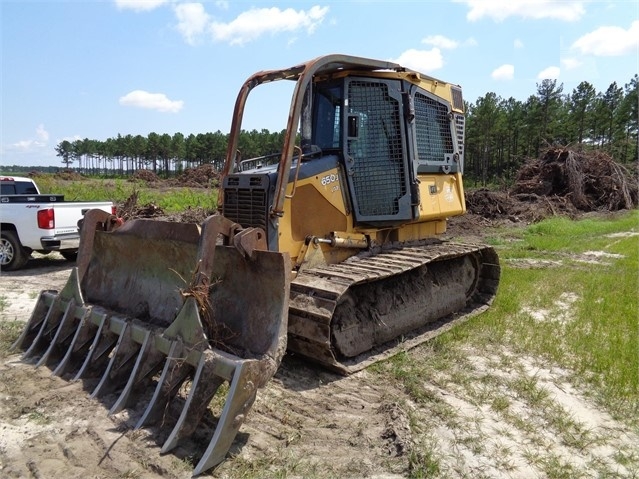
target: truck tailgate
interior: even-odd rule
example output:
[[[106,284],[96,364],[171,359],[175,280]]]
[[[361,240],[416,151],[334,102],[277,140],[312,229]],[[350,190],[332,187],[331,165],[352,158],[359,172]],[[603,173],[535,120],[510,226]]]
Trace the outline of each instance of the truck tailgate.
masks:
[[[99,209],[109,213],[112,212],[112,202],[64,202],[53,205],[55,213],[55,227],[50,233],[55,235],[73,233],[78,231],[78,220],[85,216],[83,215],[91,209]]]

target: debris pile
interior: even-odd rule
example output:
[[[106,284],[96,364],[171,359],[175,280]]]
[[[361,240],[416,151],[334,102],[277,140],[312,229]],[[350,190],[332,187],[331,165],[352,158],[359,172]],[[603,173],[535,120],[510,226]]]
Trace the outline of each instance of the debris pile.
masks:
[[[220,173],[210,164],[204,164],[194,168],[187,168],[176,178],[167,180],[167,184],[174,186],[187,187],[195,187],[199,188],[204,187],[219,187]]]
[[[188,207],[184,210],[175,214],[166,214],[162,208],[154,203],[147,203],[143,205],[138,204],[138,192],[134,191],[123,203],[117,205],[117,215],[125,220],[137,218],[153,218],[176,222],[200,224],[208,217],[215,213],[215,209],[207,209],[200,206],[194,207]]]
[[[122,203],[117,205],[117,215],[125,220],[136,218],[150,218],[164,215],[163,209],[153,203],[149,203],[145,205],[138,205],[138,193],[135,189],[132,194]]]
[[[548,150],[538,159],[529,161],[519,170],[513,187],[506,191],[493,191],[482,189],[467,193],[466,199],[468,212],[490,219],[505,218],[515,221],[536,222],[548,216],[563,215],[574,217],[586,212],[597,211],[615,211],[635,208],[638,202],[637,176],[603,152],[579,152],[563,148],[553,148]]]
[[[541,196],[558,196],[568,198],[575,207],[582,211],[592,211],[602,209],[613,211],[633,208],[637,203],[637,184],[631,180],[631,175],[627,168],[616,162],[604,152],[594,152],[590,154],[579,153],[568,149],[550,149],[540,159],[527,163],[519,171],[511,194],[535,194]]]
[[[128,181],[132,182],[141,181],[145,183],[149,186],[156,185],[161,182],[161,178],[154,172],[150,170],[144,169],[138,169],[129,177]]]
[[[72,170],[64,170],[56,173],[52,176],[57,179],[69,181],[81,181],[87,179],[83,175]]]

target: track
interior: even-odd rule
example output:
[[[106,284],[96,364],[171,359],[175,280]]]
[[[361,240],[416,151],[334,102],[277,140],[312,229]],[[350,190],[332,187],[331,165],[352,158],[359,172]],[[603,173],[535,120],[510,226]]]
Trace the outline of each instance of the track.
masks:
[[[498,257],[493,248],[483,245],[440,242],[385,251],[374,255],[357,255],[342,263],[303,271],[292,281],[289,313],[288,350],[302,355],[343,374],[349,374],[362,369],[373,363],[423,342],[447,330],[483,310],[492,303],[498,287],[500,272]]]

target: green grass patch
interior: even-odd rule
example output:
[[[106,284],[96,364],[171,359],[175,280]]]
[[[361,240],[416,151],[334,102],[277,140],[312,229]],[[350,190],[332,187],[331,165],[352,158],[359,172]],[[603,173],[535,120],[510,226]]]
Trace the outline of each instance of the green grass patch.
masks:
[[[639,211],[632,211],[600,219],[591,218],[578,221],[561,218],[552,218],[524,229],[499,231],[490,241],[498,251],[502,267],[502,276],[498,293],[493,305],[487,312],[420,347],[432,349],[426,355],[431,366],[426,369],[423,361],[415,361],[411,353],[393,358],[374,371],[390,371],[395,379],[403,383],[406,391],[416,401],[429,400],[425,382],[430,381],[439,367],[463,387],[464,367],[453,351],[466,347],[492,354],[503,345],[516,356],[540,358],[547,364],[563,368],[614,416],[639,424],[639,235]],[[539,388],[522,380],[519,389],[528,402],[543,401],[543,397],[534,397]],[[502,399],[494,408],[507,409],[507,403]]]
[[[595,387],[607,405],[624,404],[637,413],[639,390],[639,309],[638,301],[639,281],[639,211],[633,211],[607,219],[589,219],[574,221],[563,218],[553,218],[527,228],[522,234],[521,241],[499,247],[502,264],[502,278],[498,295],[491,310],[452,335],[503,342],[524,353],[549,358],[556,364],[575,371],[580,379]],[[528,252],[531,257],[556,261],[552,267],[530,268],[513,267],[509,259],[522,257],[522,252]]]
[[[51,422],[51,418],[43,413],[39,411],[33,411],[29,413],[28,412],[27,417],[28,421],[32,422],[32,423],[40,425],[45,425],[50,423]]]
[[[45,193],[61,194],[65,196],[65,201],[111,201],[117,204],[121,204],[134,194],[138,195],[137,202],[139,206],[146,205],[152,203],[159,207],[167,214],[180,212],[190,208],[195,208],[199,207],[214,210],[217,206],[217,190],[206,188],[167,187],[149,187],[144,182],[121,179],[85,179],[77,181],[62,180],[50,175],[40,175],[35,179],[41,191]]]
[[[25,323],[21,321],[0,321],[0,358],[6,357],[9,353],[9,348],[18,338],[24,329]]]

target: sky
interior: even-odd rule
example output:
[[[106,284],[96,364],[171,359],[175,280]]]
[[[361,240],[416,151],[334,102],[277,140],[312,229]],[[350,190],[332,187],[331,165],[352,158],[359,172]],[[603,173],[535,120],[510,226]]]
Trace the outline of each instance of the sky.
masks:
[[[223,132],[228,134],[236,96],[245,79],[257,71],[289,67],[325,54],[338,53],[392,61],[462,87],[465,100],[472,104],[491,91],[504,99],[527,100],[544,79],[555,79],[568,95],[583,81],[589,81],[598,92],[605,92],[614,81],[622,88],[639,72],[639,1],[503,0],[272,1],[88,0],[0,0],[1,36],[0,168],[4,165],[63,166],[54,149],[63,140],[91,139],[102,140],[120,135]],[[242,129],[279,131],[285,127],[290,103],[290,81],[261,86],[252,91]]]

